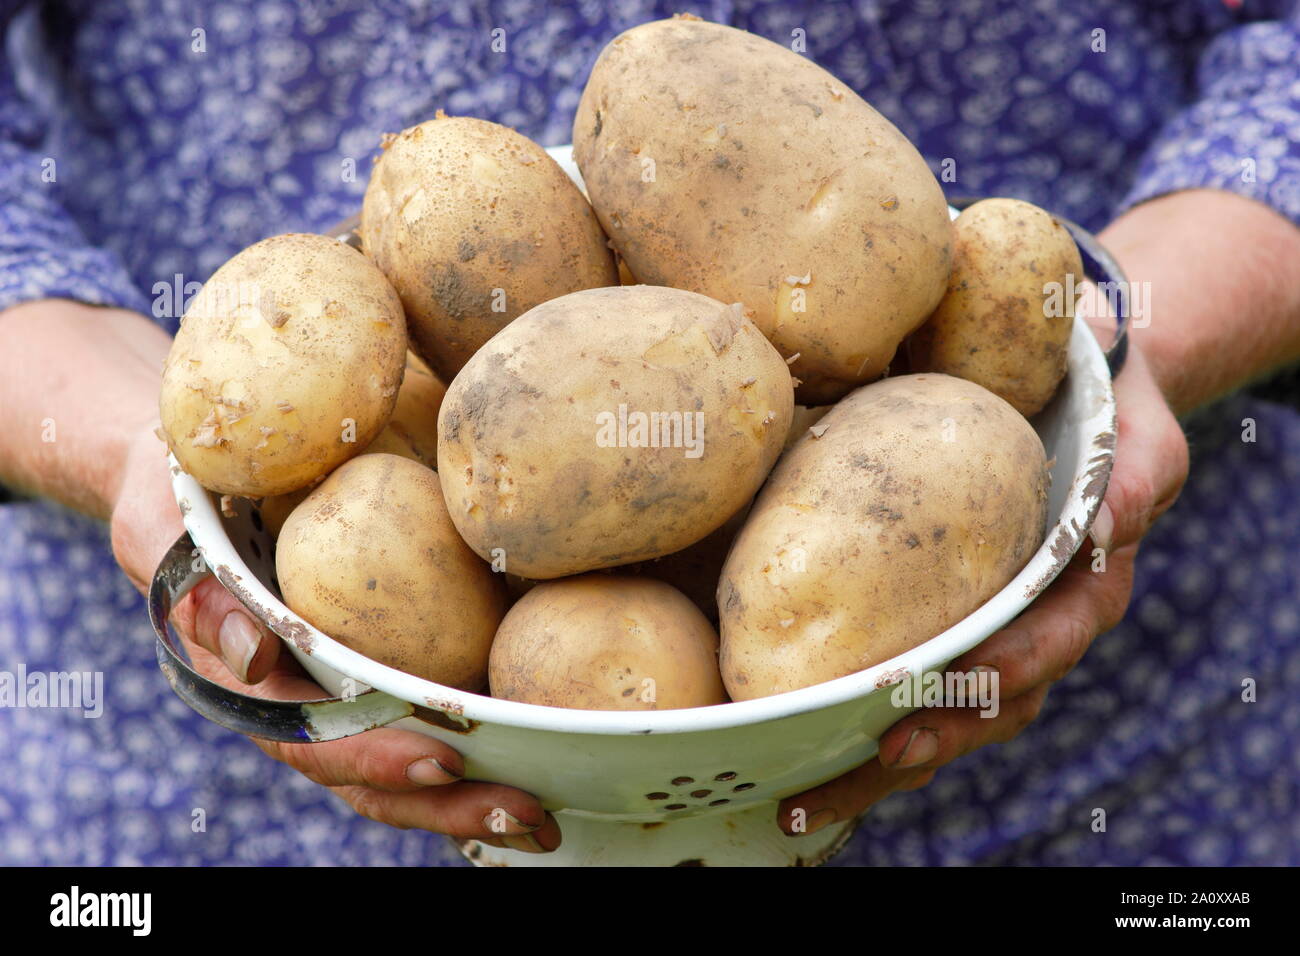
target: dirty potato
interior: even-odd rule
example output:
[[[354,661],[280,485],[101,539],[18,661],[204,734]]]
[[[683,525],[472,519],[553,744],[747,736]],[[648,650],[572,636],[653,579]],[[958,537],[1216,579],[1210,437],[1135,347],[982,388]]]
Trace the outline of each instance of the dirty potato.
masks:
[[[634,286],[583,291],[549,301],[519,318],[483,347],[449,386],[439,419],[439,471],[450,514],[463,538],[482,557],[503,562],[502,569],[529,578],[546,579],[649,559],[681,550],[719,527],[751,498],[774,463],[789,427],[793,404],[791,377],[783,360],[738,308],[683,290]]]
[[[160,403],[161,424],[170,449],[182,467],[204,487],[219,493],[256,498],[303,489],[367,446],[384,427],[392,413],[402,378],[407,335],[399,298],[379,270],[354,248],[319,235],[288,234],[263,240],[237,254],[213,274],[186,311],[164,367]]]
[[[440,379],[449,382],[480,346],[516,317],[544,301],[577,290],[619,284],[619,275],[605,236],[583,194],[544,149],[509,128],[479,119],[440,116],[387,139],[366,188],[359,231],[364,249],[397,289],[405,308],[413,346]]]
[[[943,294],[950,264],[951,225],[943,193],[922,157],[897,129],[834,76],[789,49],[746,32],[689,17],[646,23],[617,36],[601,53],[582,96],[573,127],[574,156],[601,224],[634,275],[642,282],[691,290],[753,309],[755,323],[792,364],[802,404],[826,404],[884,373],[900,342],[932,312]]]
[[[956,220],[954,260],[947,291],[932,317],[910,338],[908,350],[913,371],[936,371],[973,381],[1000,396],[1027,417],[1039,412],[1051,399],[1066,371],[1076,301],[1068,291],[1079,287],[1085,278],[1077,245],[1060,221],[1035,205],[1020,200],[999,198],[980,201],[967,208]]]
[[[707,706],[727,700],[717,668],[717,632],[690,600],[671,586],[656,580],[608,574],[590,574],[537,584],[510,609],[497,633],[490,655],[490,684],[493,697],[549,706],[589,710],[661,710]]]
[[[459,538],[446,512],[436,473],[417,462],[392,454],[364,454],[344,464],[308,495],[286,520],[277,544],[276,571],[286,604],[316,628],[370,658],[413,675],[471,692],[484,689],[490,643],[505,611],[504,583]]]
[[[781,693],[851,674],[897,656],[956,624],[1004,587],[1033,555],[1045,535],[1049,474],[1042,444],[1028,422],[1008,404],[976,384],[931,373],[892,378],[859,389],[841,401],[782,457],[730,551],[719,586],[722,675],[732,699],[741,700]]]
[[[385,427],[366,449],[365,453],[387,453],[409,458],[436,469],[437,434],[435,425],[446,388],[420,360],[408,351],[406,368],[393,413]],[[312,490],[311,486],[287,494],[267,497],[259,505],[260,516],[270,534],[277,537],[288,516]]]

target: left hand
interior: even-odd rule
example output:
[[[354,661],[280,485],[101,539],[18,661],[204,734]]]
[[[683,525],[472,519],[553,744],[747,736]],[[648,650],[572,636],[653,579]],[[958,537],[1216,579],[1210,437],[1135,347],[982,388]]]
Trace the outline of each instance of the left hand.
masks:
[[[1050,686],[1070,672],[1097,635],[1118,625],[1130,600],[1137,544],[1157,517],[1172,505],[1182,487],[1189,466],[1187,442],[1140,350],[1132,339],[1124,372],[1115,379],[1118,437],[1112,475],[1090,537],[1056,581],[1016,620],[949,665],[949,670],[968,673],[977,667],[993,667],[999,671],[999,715],[981,718],[979,708],[925,708],[899,721],[882,736],[877,757],[833,781],[782,801],[777,814],[778,825],[789,834],[797,818],[808,833],[834,822],[849,820],[894,791],[923,787],[940,767],[984,745],[1010,741],[1038,715]],[[1106,551],[1105,572],[1092,572],[1093,550],[1096,546]]]

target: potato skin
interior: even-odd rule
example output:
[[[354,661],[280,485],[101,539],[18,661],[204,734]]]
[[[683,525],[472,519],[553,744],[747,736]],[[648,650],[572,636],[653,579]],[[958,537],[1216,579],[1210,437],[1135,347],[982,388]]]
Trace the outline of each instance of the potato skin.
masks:
[[[978,608],[1016,575],[1041,543],[1046,529],[1048,472],[1042,443],[1024,418],[1003,401],[975,384],[943,375],[912,375],[875,383],[851,393],[821,420],[821,438],[810,431],[779,461],[728,556],[719,585],[723,679],[733,700],[750,699],[793,690],[853,673],[889,659],[933,637]]]
[[[737,308],[682,290],[635,286],[587,290],[552,300],[520,317],[480,350],[449,386],[439,419],[439,471],[449,511],[464,540],[481,556],[492,561],[494,549],[503,549],[507,571],[528,578],[546,579],[653,558],[680,550],[709,534],[743,506],[771,469],[788,429],[793,407],[792,383],[785,362]],[[703,422],[702,454],[685,447],[635,447],[608,425],[622,405],[626,414],[681,413],[683,422]]]
[[[368,657],[411,674],[468,691],[481,691],[485,683],[490,643],[505,610],[504,582],[459,539],[447,514],[436,473],[417,462],[396,455],[364,454],[339,467],[297,507],[285,522],[276,546],[276,570],[286,604],[318,629]]]
[[[602,51],[581,99],[573,128],[574,155],[601,223],[633,274],[644,283],[688,289],[753,309],[755,323],[785,357],[800,356],[793,368],[801,404],[826,404],[884,373],[900,342],[930,314],[943,295],[950,262],[951,227],[944,195],[920,154],[894,126],[830,74],[779,44],[730,27],[695,20],[673,19],[644,24],[619,35]],[[646,183],[646,160],[654,161],[654,180]]]
[[[507,127],[475,118],[440,116],[387,139],[384,150],[374,166],[364,198],[359,231],[364,249],[397,289],[406,312],[413,347],[441,380],[449,382],[474,352],[509,322],[543,301],[580,289],[619,284],[618,273],[604,234],[583,194],[542,147]]]
[[[490,655],[490,684],[493,697],[548,706],[590,710],[661,710],[707,706],[727,701],[717,666],[718,635],[696,606],[675,588],[657,580],[608,574],[590,574],[542,583],[531,589],[508,612],[497,633]]]
[[[437,435],[437,418],[446,388],[419,359],[408,351],[406,368],[393,413],[384,429],[365,449],[366,454],[382,453],[395,454],[421,463],[430,468],[436,468]],[[261,518],[270,534],[277,538],[287,517],[307,496],[314,485],[290,493],[264,498],[258,506]]]
[[[172,453],[189,474],[211,491],[254,498],[290,492],[308,485],[369,445],[387,423],[397,399],[406,347],[405,322],[398,297],[378,269],[357,251],[336,240],[317,235],[289,234],[263,240],[237,254],[213,274],[187,309],[163,370],[160,404],[161,423]],[[355,435],[345,434],[344,419],[353,420]]]
[[[1033,204],[1015,199],[996,198],[979,201],[963,211],[954,224],[954,261],[947,292],[935,312],[909,341],[908,352],[913,370],[941,372],[975,382],[1000,396],[1028,418],[1039,411],[1050,401],[1066,372],[1075,307],[1074,299],[1063,291],[1084,280],[1082,260],[1072,236],[1056,218]],[[1059,284],[1055,295],[1045,289],[1050,282]]]

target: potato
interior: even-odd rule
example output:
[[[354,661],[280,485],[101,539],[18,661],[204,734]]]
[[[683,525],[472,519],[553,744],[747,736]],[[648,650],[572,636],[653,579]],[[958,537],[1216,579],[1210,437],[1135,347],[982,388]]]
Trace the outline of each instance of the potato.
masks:
[[[950,264],[951,227],[944,195],[920,154],[894,126],[830,74],[787,48],[740,30],[691,19],[671,19],[639,25],[615,38],[602,52],[581,98],[573,128],[574,155],[601,223],[633,274],[644,283],[688,289],[753,309],[755,323],[785,357],[800,356],[792,367],[802,404],[826,404],[884,373],[900,342],[932,312],[943,294]]]
[[[401,302],[380,271],[355,249],[321,235],[288,234],[263,240],[237,254],[213,274],[187,309],[164,367],[160,403],[162,427],[171,451],[183,468],[203,486],[217,493],[257,498],[302,489],[369,445],[384,427],[392,413],[403,374],[406,334]]]
[[[662,710],[713,705],[726,701],[717,663],[718,635],[696,606],[675,588],[656,580],[605,574],[592,574],[538,584],[510,609],[497,633],[490,655],[490,683],[492,696],[527,703],[588,710]]]
[[[779,461],[729,554],[719,586],[722,674],[732,699],[743,700],[777,694],[847,675],[890,659],[928,640],[971,613],[1006,585],[1028,561],[1045,536],[1049,474],[1042,443],[1027,421],[1005,402],[975,384],[944,375],[910,375],[865,386],[846,397],[809,432]]]
[[[447,514],[436,474],[416,461],[390,454],[362,454],[336,470],[297,507],[286,521],[277,544],[276,570],[285,603],[319,630],[372,659],[414,675],[463,690],[478,691],[485,685],[490,644],[505,611],[503,581],[462,543]]]
[[[546,579],[649,559],[681,550],[719,527],[754,494],[776,459],[789,426],[794,402],[787,365],[740,310],[688,291],[641,286],[586,290],[547,302],[516,320],[482,348],[449,386],[440,415],[438,464],[448,508],[461,536],[482,558],[504,558],[504,570],[529,578]]]
[[[718,621],[717,586],[725,560],[736,537],[746,520],[751,506],[750,501],[721,526],[704,538],[682,550],[659,558],[616,569],[661,580],[679,589],[716,625]],[[796,404],[783,449],[787,449],[797,441],[834,406],[807,407]]]
[[[389,453],[412,459],[432,468],[436,468],[437,432],[437,417],[446,388],[419,359],[408,351],[405,374],[398,393],[396,405],[387,425],[366,449],[365,453]],[[259,505],[259,514],[272,537],[278,536],[286,518],[310,492],[314,485],[283,495],[266,497]]]
[[[1059,220],[1029,202],[1002,198],[979,201],[966,209],[955,222],[954,261],[947,292],[932,317],[908,341],[912,370],[940,372],[973,381],[1003,398],[1027,417],[1039,412],[1053,396],[1066,371],[1076,301],[1068,292],[1084,281],[1082,260],[1073,238]]]
[[[618,271],[604,235],[584,196],[544,149],[507,127],[472,118],[449,118],[440,116],[387,139],[366,189],[359,231],[364,249],[398,290],[407,316],[413,347],[442,381],[450,381],[475,351],[513,319],[547,299],[582,289],[619,284]]]

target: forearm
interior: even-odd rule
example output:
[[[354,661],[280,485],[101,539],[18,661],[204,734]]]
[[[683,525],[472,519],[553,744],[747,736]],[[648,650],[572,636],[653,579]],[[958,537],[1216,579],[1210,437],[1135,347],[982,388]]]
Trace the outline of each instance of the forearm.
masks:
[[[1133,208],[1101,233],[1099,238],[1121,263],[1131,283],[1149,283],[1150,299],[1145,314],[1136,320],[1130,333],[1149,359],[1162,390],[1177,414],[1186,413],[1280,367],[1300,360],[1300,229],[1266,206],[1221,190],[1194,190],[1168,195]]]
[[[123,463],[132,442],[155,423],[161,367],[171,343],[168,334],[145,317],[129,311],[86,306],[66,300],[48,299],[16,306],[0,314],[0,392],[0,481],[13,488],[53,499],[98,518],[107,518],[117,495]]]

